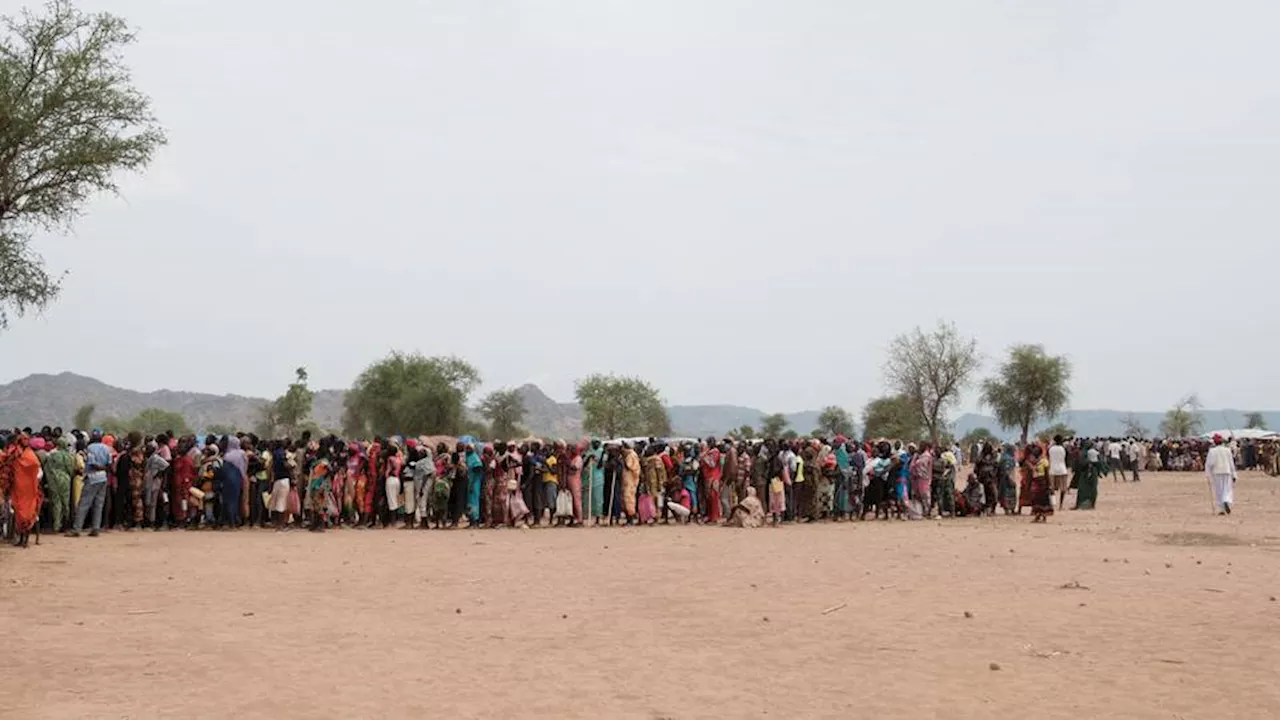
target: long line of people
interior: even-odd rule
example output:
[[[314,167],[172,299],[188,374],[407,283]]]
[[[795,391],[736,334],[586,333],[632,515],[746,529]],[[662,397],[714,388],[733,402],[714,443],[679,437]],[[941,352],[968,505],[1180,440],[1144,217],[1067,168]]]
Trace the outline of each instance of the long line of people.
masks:
[[[304,526],[314,531],[340,527],[450,528],[455,527],[638,525],[675,522],[753,526],[799,522],[895,519],[1019,513],[1027,507],[1038,522],[1052,514],[1055,491],[1061,509],[1069,487],[1077,488],[1075,508],[1090,509],[1096,504],[1098,479],[1108,472],[1107,458],[1092,441],[1056,439],[1051,445],[977,444],[970,451],[973,470],[960,488],[956,476],[965,465],[962,449],[897,441],[859,442],[844,437],[752,440],[624,440],[481,442],[468,438],[450,444],[425,438],[379,437],[365,443],[335,437],[262,440],[250,433],[207,438],[108,434],[44,428],[40,433],[15,431],[0,457],[0,490],[17,517],[19,543],[38,521],[42,504],[44,527],[71,535],[108,528],[183,529]],[[29,472],[28,453],[39,473],[34,506],[15,471]]]

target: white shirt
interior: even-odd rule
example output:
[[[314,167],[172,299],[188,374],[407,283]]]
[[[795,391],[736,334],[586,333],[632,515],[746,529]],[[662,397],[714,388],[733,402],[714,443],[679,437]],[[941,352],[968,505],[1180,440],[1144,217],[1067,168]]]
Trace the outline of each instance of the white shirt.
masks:
[[[1139,443],[1135,442],[1129,445],[1129,459],[1136,461],[1140,458],[1141,452]]]
[[[1060,476],[1068,474],[1066,463],[1066,449],[1061,445],[1054,444],[1048,450],[1049,470],[1050,476]]]
[[[1110,443],[1108,449],[1109,457],[1117,460],[1121,458],[1122,443]]]
[[[1090,448],[1087,453],[1088,462],[1095,463],[1099,461],[1099,455],[1098,451],[1094,448]]]
[[[1210,476],[1221,475],[1236,476],[1236,471],[1234,461],[1230,448],[1224,445],[1217,445],[1210,449],[1206,457],[1205,470]]]

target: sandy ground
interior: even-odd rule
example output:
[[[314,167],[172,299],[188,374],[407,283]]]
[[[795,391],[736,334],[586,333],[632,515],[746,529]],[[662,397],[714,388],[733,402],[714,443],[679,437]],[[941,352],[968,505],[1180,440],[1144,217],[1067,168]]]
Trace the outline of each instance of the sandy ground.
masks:
[[[1272,718],[1280,716],[1280,508],[1280,481],[1248,474],[1237,485],[1238,512],[1228,518],[1212,516],[1203,476],[1154,474],[1140,484],[1103,484],[1099,511],[1059,513],[1042,527],[1024,517],[930,522],[878,522],[747,531],[697,527],[626,530],[367,532],[112,533],[96,539],[49,538],[31,550],[0,549],[0,622],[10,651],[0,683],[0,714],[9,717],[305,717],[442,716],[667,717],[1090,718]]]

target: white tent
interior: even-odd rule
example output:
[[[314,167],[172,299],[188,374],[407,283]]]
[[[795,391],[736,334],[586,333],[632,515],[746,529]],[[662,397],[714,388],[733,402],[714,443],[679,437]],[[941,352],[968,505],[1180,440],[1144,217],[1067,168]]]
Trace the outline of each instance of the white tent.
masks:
[[[1243,428],[1234,430],[1224,429],[1216,430],[1203,434],[1201,437],[1205,439],[1210,439],[1215,435],[1219,435],[1227,439],[1234,438],[1238,440],[1273,440],[1280,439],[1280,433],[1268,430]]]

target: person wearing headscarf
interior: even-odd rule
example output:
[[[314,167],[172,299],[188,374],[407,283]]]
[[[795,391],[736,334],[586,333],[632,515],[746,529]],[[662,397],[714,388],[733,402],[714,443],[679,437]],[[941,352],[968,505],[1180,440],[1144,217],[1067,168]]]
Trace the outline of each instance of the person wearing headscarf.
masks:
[[[55,442],[56,448],[53,452],[47,454],[43,462],[44,479],[49,489],[48,501],[54,532],[63,531],[63,523],[68,520],[68,505],[71,495],[71,484],[76,465],[76,458],[69,450],[69,441],[64,437],[58,437]]]
[[[819,440],[814,440],[817,446],[817,459],[815,467],[816,499],[816,516],[823,519],[831,518],[835,503],[835,492],[839,477],[839,472],[834,454],[830,446]]]
[[[836,473],[832,505],[833,515],[837,520],[847,517],[851,517],[850,484],[852,472],[851,460],[846,438],[842,435],[837,435],[834,441],[832,452],[835,461]]]
[[[129,434],[127,454],[128,462],[126,474],[129,496],[129,506],[131,510],[131,527],[142,527],[146,517],[145,494],[145,479],[146,447],[141,433],[134,431]]]
[[[616,443],[611,443],[605,446],[604,463],[604,490],[603,507],[608,519],[608,524],[612,525],[620,521],[623,516],[622,493],[623,460],[621,446]]]
[[[40,492],[41,466],[39,458],[30,445],[31,438],[25,431],[17,435],[15,448],[11,452],[10,461],[12,468],[12,483],[8,490],[9,500],[12,508],[15,538],[14,545],[24,548],[28,547],[30,533],[39,520],[42,497]]]
[[[222,465],[218,479],[219,495],[222,513],[221,521],[224,526],[234,530],[239,526],[241,518],[241,496],[247,475],[247,458],[240,446],[240,439],[233,435],[226,438],[227,449],[222,458]]]
[[[524,501],[520,478],[523,468],[522,458],[515,443],[507,443],[505,454],[498,458],[498,465],[500,472],[500,487],[505,493],[505,500],[502,504],[507,524],[513,526],[517,525],[527,529],[531,511]]]
[[[573,503],[573,526],[583,526],[583,495],[582,491],[583,459],[581,455],[581,449],[578,444],[574,443],[568,445],[566,450],[568,458],[565,469],[565,482]]]
[[[624,445],[622,457],[622,483],[621,488],[622,508],[625,515],[627,524],[633,524],[637,515],[637,491],[639,487],[641,468],[641,464],[639,456],[630,442]]]
[[[1085,441],[1082,451],[1078,453],[1075,459],[1074,471],[1076,490],[1076,500],[1073,509],[1078,510],[1087,510],[1095,508],[1097,498],[1099,479],[1101,475],[1100,460],[1099,454],[1091,441]]]
[[[445,443],[439,443],[436,448],[435,459],[435,472],[430,493],[429,510],[426,521],[427,528],[434,522],[437,528],[444,528],[448,521],[449,505],[454,479],[454,470],[451,456]]]
[[[327,503],[331,500],[331,480],[332,466],[330,456],[330,447],[328,443],[321,443],[315,461],[312,463],[308,480],[308,492],[310,519],[309,530],[313,532],[324,532],[328,507]]]
[[[416,495],[414,504],[413,519],[414,524],[420,524],[424,528],[428,526],[426,520],[430,513],[431,489],[435,476],[435,461],[429,446],[425,441],[420,440],[417,449],[418,454],[413,469],[413,484]]]
[[[144,501],[146,520],[147,525],[157,529],[165,521],[163,516],[157,517],[157,509],[163,489],[166,471],[170,468],[170,464],[158,450],[159,444],[154,441],[146,447],[148,454],[144,462],[144,488],[145,494]]]
[[[755,487],[747,487],[746,496],[734,506],[731,510],[727,524],[729,527],[746,528],[758,528],[762,526],[764,521],[764,512],[762,503],[757,499]]]
[[[587,505],[587,513],[594,524],[601,524],[606,518],[605,501],[605,451],[599,438],[590,440],[590,446],[585,455],[583,477],[586,487],[588,500]]]
[[[770,472],[771,460],[767,451],[769,446],[765,443],[759,443],[755,449],[755,456],[750,465],[750,485],[756,492],[757,499],[767,506],[769,482],[771,478]]]
[[[881,441],[875,447],[875,457],[871,460],[868,472],[869,478],[864,493],[860,519],[865,519],[866,512],[873,511],[875,519],[889,519],[890,514],[889,507],[896,507],[893,497],[893,461],[892,449],[887,441]]]
[[[1021,514],[1021,508],[1018,498],[1018,486],[1014,478],[1017,466],[1014,445],[1005,443],[1002,450],[998,466],[998,503],[1006,514]]]
[[[467,512],[467,500],[469,492],[469,469],[466,462],[466,447],[464,443],[458,442],[451,457],[451,464],[453,468],[453,475],[449,505],[449,527],[458,527],[461,517]]]
[[[194,436],[185,436],[179,440],[174,456],[173,470],[171,474],[170,507],[173,525],[180,528],[186,527],[194,515],[192,512],[190,491],[196,477],[196,464],[199,458]]]
[[[722,509],[720,501],[723,479],[722,454],[717,445],[714,437],[708,437],[699,459],[702,476],[702,492],[697,495],[694,500],[695,506],[694,512],[699,513],[710,523],[715,524],[720,522]]]
[[[384,527],[388,525],[394,525],[397,517],[401,514],[401,505],[402,489],[401,472],[403,465],[403,457],[398,439],[394,437],[388,440],[386,458],[383,464],[383,470],[384,476],[383,483],[386,505],[388,516],[387,521],[383,523]]]
[[[1041,523],[1047,522],[1047,518],[1054,513],[1050,475],[1050,465],[1040,445],[1036,444],[1028,448],[1027,457],[1024,463],[1024,467],[1029,500],[1034,522]]]
[[[934,476],[938,481],[938,486],[933,494],[933,498],[938,507],[939,515],[955,516],[956,479],[958,464],[957,458],[953,449],[947,449],[935,458]]]
[[[480,454],[476,450],[476,446],[471,443],[467,443],[466,450],[467,478],[467,528],[480,528],[481,495],[484,491],[484,460],[480,460]]]

